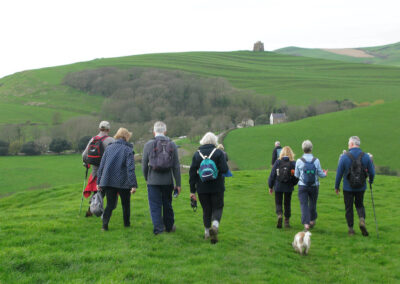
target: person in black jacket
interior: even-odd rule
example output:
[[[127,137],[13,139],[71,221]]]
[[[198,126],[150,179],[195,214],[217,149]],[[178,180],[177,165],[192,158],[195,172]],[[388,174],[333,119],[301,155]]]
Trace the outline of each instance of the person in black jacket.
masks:
[[[215,148],[218,144],[218,139],[216,135],[208,131],[201,140],[199,150],[194,154],[189,172],[190,195],[191,199],[197,200],[195,192],[198,192],[199,199],[203,210],[203,221],[205,229],[205,239],[210,238],[212,244],[215,244],[218,240],[217,235],[224,205],[224,192],[225,190],[224,179],[222,175],[228,172],[228,167],[224,153],[220,150]],[[205,157],[209,157],[215,164],[218,170],[218,174],[216,179],[203,182],[198,173],[200,165],[203,160],[202,156]]]
[[[275,147],[273,151],[272,156],[271,166],[273,167],[277,159],[279,158],[281,150],[282,150],[282,148],[279,141],[276,141],[275,143]]]
[[[294,176],[294,172],[296,163],[294,160],[294,154],[292,150],[289,146],[285,146],[282,150],[279,157],[274,164],[272,169],[268,180],[269,190],[270,195],[275,190],[275,197],[276,213],[278,217],[277,228],[282,228],[282,202],[284,198],[284,210],[285,222],[284,224],[287,229],[291,226],[289,222],[291,215],[291,198],[294,187],[298,182],[298,179]]]

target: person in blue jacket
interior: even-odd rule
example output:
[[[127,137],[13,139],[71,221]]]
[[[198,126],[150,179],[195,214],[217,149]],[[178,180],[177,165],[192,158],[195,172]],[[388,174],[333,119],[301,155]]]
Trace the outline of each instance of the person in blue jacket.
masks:
[[[355,234],[353,227],[354,223],[353,203],[355,204],[356,210],[359,217],[359,226],[363,236],[368,236],[368,232],[365,223],[365,208],[363,203],[364,195],[367,186],[366,181],[360,188],[355,188],[350,185],[349,176],[349,170],[352,164],[352,158],[355,159],[361,158],[361,163],[363,167],[367,172],[365,176],[369,176],[369,181],[372,185],[375,175],[375,171],[373,163],[369,155],[362,152],[360,148],[360,138],[356,136],[349,137],[348,146],[349,151],[345,154],[342,154],[339,161],[336,175],[335,190],[337,195],[339,195],[341,181],[343,178],[343,191],[346,215],[345,215],[348,226],[348,233],[350,236]]]
[[[294,187],[298,182],[298,180],[294,175],[294,171],[296,163],[294,160],[294,154],[292,150],[289,146],[283,147],[279,157],[275,162],[271,171],[268,181],[269,193],[275,192],[275,200],[277,219],[277,228],[282,228],[282,218],[283,212],[282,207],[282,203],[284,203],[284,214],[285,218],[284,225],[286,228],[290,228],[291,206],[291,198]]]
[[[306,231],[315,226],[317,217],[317,212],[316,208],[319,190],[319,178],[323,178],[327,176],[327,170],[323,170],[319,160],[311,154],[313,146],[310,140],[306,140],[302,143],[302,147],[304,154],[301,158],[296,161],[295,174],[296,177],[299,178],[298,187],[298,195],[300,203],[301,211],[301,220],[305,230]],[[306,171],[306,163],[310,163],[313,167],[314,171],[313,175],[311,175],[311,184],[307,184],[310,178]]]
[[[134,155],[132,143],[128,143],[132,134],[131,132],[124,128],[120,128],[117,132],[114,137],[116,140],[107,147],[104,153],[98,170],[97,187],[106,193],[107,201],[107,205],[102,217],[103,221],[102,230],[107,231],[112,212],[115,208],[116,201],[119,193],[121,200],[123,213],[124,227],[130,227],[130,195],[135,193],[137,188],[137,182],[135,172]]]

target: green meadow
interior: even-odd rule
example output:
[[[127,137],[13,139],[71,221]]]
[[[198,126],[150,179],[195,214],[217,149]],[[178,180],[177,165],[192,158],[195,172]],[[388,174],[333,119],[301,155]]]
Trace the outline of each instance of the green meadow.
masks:
[[[373,154],[375,165],[386,166],[399,171],[400,167],[396,153],[400,146],[400,129],[397,125],[398,111],[400,107],[400,101],[391,103],[359,108],[317,116],[293,122],[275,125],[268,125],[231,131],[224,140],[225,147],[231,159],[235,161],[240,169],[258,169],[270,167],[272,153],[275,141],[279,140],[281,144],[290,146],[298,158],[302,155],[301,142],[309,138],[313,143],[313,152],[320,160],[323,167],[332,170],[336,170],[339,155],[347,148],[348,138],[354,135],[360,136],[361,142],[361,148],[365,151]]]
[[[183,178],[183,194],[173,201],[177,228],[175,233],[153,236],[144,179],[139,177],[139,190],[132,198],[132,227],[123,228],[121,205],[116,208],[110,222],[108,232],[101,232],[101,218],[78,216],[80,200],[81,184],[75,184],[40,190],[20,192],[0,199],[0,283],[7,283],[133,283],[349,283],[396,283],[400,281],[399,258],[400,237],[398,233],[399,197],[397,190],[398,178],[378,176],[374,185],[374,197],[379,226],[379,240],[376,236],[369,191],[365,199],[369,237],[363,237],[359,231],[352,237],[347,236],[343,199],[336,196],[333,191],[334,175],[322,180],[319,197],[317,226],[312,230],[312,244],[309,256],[300,256],[293,251],[291,243],[295,234],[302,229],[297,191],[293,193],[291,229],[276,229],[274,198],[266,192],[267,171],[242,171],[234,173],[234,177],[226,179],[225,207],[221,224],[218,244],[213,245],[203,239],[202,211],[193,212],[190,206],[187,174]]]

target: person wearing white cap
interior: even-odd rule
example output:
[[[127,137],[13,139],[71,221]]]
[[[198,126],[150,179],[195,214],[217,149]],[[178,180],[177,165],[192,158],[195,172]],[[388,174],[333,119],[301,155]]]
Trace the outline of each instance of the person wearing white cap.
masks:
[[[101,121],[99,125],[99,133],[95,136],[91,138],[82,154],[83,161],[86,167],[92,166],[92,171],[87,185],[84,191],[84,195],[86,198],[90,196],[91,192],[97,192],[96,181],[97,183],[97,174],[98,168],[100,164],[101,158],[101,154],[96,163],[96,158],[94,158],[89,154],[90,148],[95,146],[97,139],[102,145],[103,152],[108,145],[115,141],[115,139],[109,136],[110,128],[110,123],[107,121]],[[86,213],[86,217],[91,217],[90,207]]]

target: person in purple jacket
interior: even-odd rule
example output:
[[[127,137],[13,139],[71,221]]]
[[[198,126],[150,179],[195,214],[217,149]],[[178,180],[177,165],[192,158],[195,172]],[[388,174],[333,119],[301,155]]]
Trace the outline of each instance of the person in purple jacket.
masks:
[[[359,219],[359,226],[363,236],[368,236],[368,232],[365,223],[365,208],[363,203],[364,195],[367,185],[364,178],[369,177],[369,181],[372,185],[375,175],[375,171],[373,163],[369,155],[363,152],[360,148],[360,138],[356,136],[349,137],[348,146],[349,151],[341,155],[338,165],[336,175],[335,190],[337,195],[339,195],[341,181],[343,178],[343,191],[346,215],[345,213],[348,226],[348,234],[351,236],[355,234],[353,227],[354,223],[353,203],[354,203]],[[353,159],[355,160],[360,159],[362,170],[364,175],[362,184],[359,186],[355,186],[349,178],[351,178],[349,174]]]

